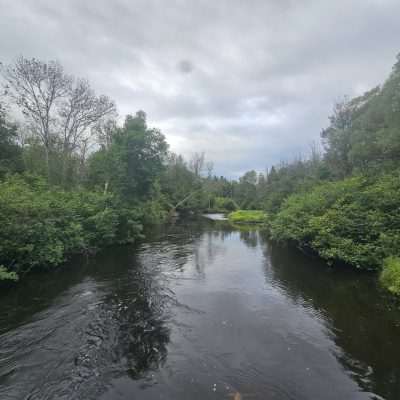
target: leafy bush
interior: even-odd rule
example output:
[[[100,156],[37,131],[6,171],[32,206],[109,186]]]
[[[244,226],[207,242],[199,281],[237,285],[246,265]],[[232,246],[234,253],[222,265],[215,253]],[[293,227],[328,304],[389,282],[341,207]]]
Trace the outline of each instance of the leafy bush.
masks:
[[[158,223],[166,219],[167,215],[166,208],[162,203],[161,199],[159,200],[149,200],[145,202],[141,206],[141,218],[146,226],[148,224],[150,225]]]
[[[11,272],[7,270],[4,266],[0,266],[0,281],[6,281],[6,280],[10,281],[14,281],[15,282],[19,280],[18,276],[15,272]]]
[[[234,211],[238,209],[238,206],[235,201],[231,198],[221,197],[217,196],[212,199],[212,210],[216,212],[225,212]]]
[[[266,221],[266,216],[265,212],[258,210],[239,210],[233,212],[228,215],[228,219],[233,223],[262,223]]]
[[[317,217],[322,215],[340,198],[346,194],[359,189],[362,184],[362,180],[358,178],[353,178],[346,181],[336,182],[330,182],[320,185],[309,191],[289,196],[282,206],[279,212],[271,225],[272,234],[275,239],[284,240],[292,240],[304,244],[308,243],[314,235],[314,231],[310,224],[313,217]]]
[[[329,182],[316,187],[311,191],[290,196],[284,203],[276,216],[270,225],[271,236],[278,240],[291,240],[302,246],[307,246],[313,249],[322,257],[330,261],[343,261],[358,268],[371,269],[376,269],[380,267],[383,259],[392,255],[397,255],[400,251],[400,181],[398,172],[374,178],[355,177],[336,182]]]
[[[380,280],[383,286],[387,288],[391,292],[395,294],[400,295],[400,257],[389,257],[384,260],[383,269],[380,276]]]
[[[34,269],[55,266],[61,263],[71,254],[89,251],[98,247],[120,242],[132,242],[140,235],[141,226],[137,211],[124,209],[112,196],[83,190],[69,192],[49,187],[43,180],[29,176],[13,176],[0,183],[0,264],[6,265],[9,273],[19,274]],[[5,275],[4,270],[0,277]]]

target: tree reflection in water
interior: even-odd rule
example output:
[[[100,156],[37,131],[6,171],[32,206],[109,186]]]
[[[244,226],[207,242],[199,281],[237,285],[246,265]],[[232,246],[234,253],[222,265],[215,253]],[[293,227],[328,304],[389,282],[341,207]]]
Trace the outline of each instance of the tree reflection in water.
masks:
[[[323,261],[309,257],[289,246],[281,246],[271,243],[264,239],[265,271],[266,279],[285,292],[298,304],[302,304],[312,312],[323,318],[332,338],[337,346],[335,356],[352,377],[364,390],[384,394],[391,398],[400,398],[400,371],[398,362],[400,358],[400,348],[394,345],[390,338],[400,337],[400,327],[397,322],[400,318],[399,308],[395,306],[393,298],[386,296],[376,283],[376,277],[371,274],[358,272],[348,268],[338,266],[334,268],[328,267]]]
[[[224,399],[235,394],[233,387],[261,399],[267,392],[280,399],[289,398],[281,390],[295,398],[320,398],[328,384],[340,383],[328,397],[333,399],[336,393],[357,393],[358,389],[378,393],[388,399],[400,399],[400,349],[397,345],[400,333],[398,308],[378,289],[373,276],[339,268],[333,269],[291,248],[283,248],[269,243],[257,230],[200,220],[193,223],[185,221],[159,229],[137,248],[124,247],[110,248],[86,262],[82,260],[45,277],[36,276],[3,297],[0,303],[0,399],[24,398],[33,400],[49,398],[87,399],[141,398],[145,399],[174,398],[211,398],[215,382],[220,390],[226,390]],[[309,365],[315,368],[314,375],[308,372]],[[368,393],[362,393],[359,398],[368,398]]]

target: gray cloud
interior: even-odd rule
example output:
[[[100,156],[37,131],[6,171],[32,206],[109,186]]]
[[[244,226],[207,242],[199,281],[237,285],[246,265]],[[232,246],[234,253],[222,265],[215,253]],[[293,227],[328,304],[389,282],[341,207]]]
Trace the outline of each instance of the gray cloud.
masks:
[[[233,176],[252,168],[260,169],[308,151],[311,142],[318,139],[320,131],[326,124],[333,102],[344,95],[356,95],[382,82],[389,72],[400,46],[398,40],[400,33],[400,4],[398,0],[340,0],[336,1],[304,0],[254,0],[248,2],[237,0],[201,1],[122,0],[87,2],[75,0],[0,0],[0,61],[9,62],[20,54],[46,59],[59,59],[70,73],[89,78],[98,92],[106,93],[117,101],[121,115],[143,108],[147,113],[151,124],[160,127],[167,136],[174,150],[188,155],[195,151],[205,151],[214,162],[216,172]]]

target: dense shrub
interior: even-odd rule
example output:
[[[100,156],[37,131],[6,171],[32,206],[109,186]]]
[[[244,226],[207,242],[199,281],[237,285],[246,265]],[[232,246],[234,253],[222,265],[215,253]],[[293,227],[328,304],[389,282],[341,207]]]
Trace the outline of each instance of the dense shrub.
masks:
[[[219,198],[218,196],[213,198],[213,210],[217,212],[221,212],[234,211],[238,209],[238,205],[236,203],[232,198],[220,197]]]
[[[0,183],[0,265],[5,265],[0,276],[7,277],[7,273],[21,274],[33,269],[55,266],[64,261],[68,255],[92,250],[100,246],[121,242],[133,242],[140,234],[141,228],[138,211],[122,208],[112,196],[83,190],[75,191],[65,191],[48,186],[45,182],[37,178],[29,177],[13,176]]]
[[[390,291],[395,294],[400,295],[400,257],[389,257],[384,260],[383,267],[380,277],[381,283],[385,287]]]
[[[359,190],[362,184],[362,180],[358,178],[353,178],[348,180],[339,182],[330,182],[317,186],[312,190],[289,196],[282,206],[271,226],[273,235],[276,239],[283,240],[291,240],[299,242],[300,244],[307,243],[312,239],[313,231],[310,224],[313,217],[317,217],[322,215],[337,202],[337,200],[352,191]]]
[[[9,271],[3,266],[0,266],[0,282],[3,281],[14,281],[14,282],[18,281],[19,277],[18,276],[15,272]]]
[[[399,172],[373,178],[355,177],[336,182],[329,182],[318,186],[311,191],[290,196],[284,203],[270,226],[272,237],[278,240],[291,240],[302,246],[307,246],[312,248],[324,258],[331,261],[343,261],[358,268],[375,269],[380,267],[384,258],[400,253],[400,185]]]

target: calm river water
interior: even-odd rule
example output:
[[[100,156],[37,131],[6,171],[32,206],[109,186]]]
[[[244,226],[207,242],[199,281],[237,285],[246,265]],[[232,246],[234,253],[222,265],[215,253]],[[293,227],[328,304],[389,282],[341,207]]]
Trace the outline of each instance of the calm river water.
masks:
[[[343,269],[333,269],[296,251],[271,244],[256,230],[236,230],[226,222],[201,220],[179,222],[151,235],[148,240],[135,248],[123,247],[109,249],[88,260],[78,260],[52,274],[33,276],[16,289],[0,295],[0,399],[82,399],[86,400],[147,399],[264,399],[323,400],[400,399],[400,312],[394,301],[378,289],[374,276]]]

